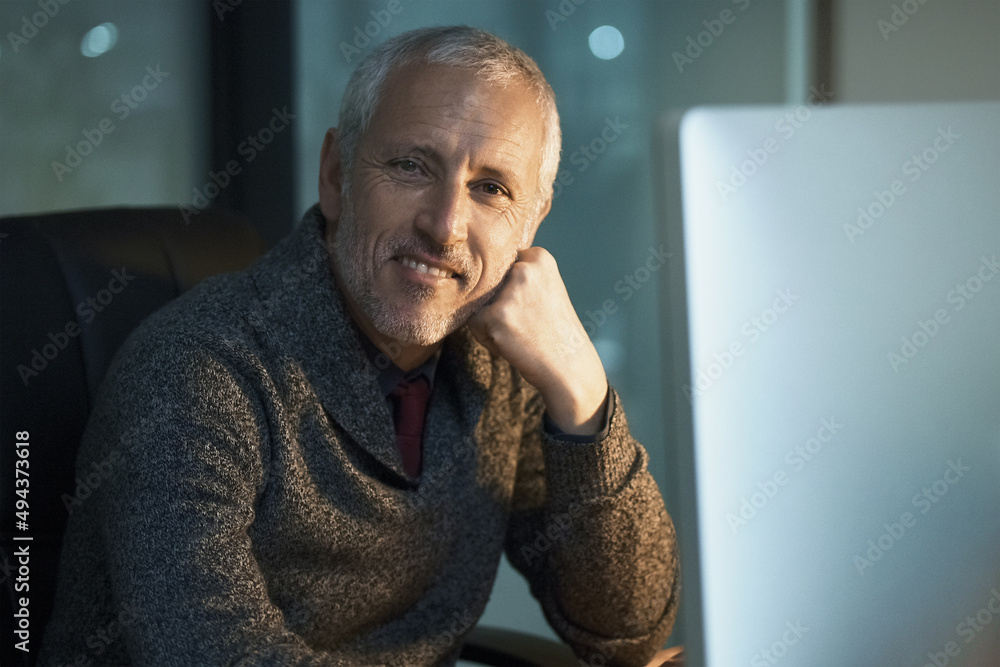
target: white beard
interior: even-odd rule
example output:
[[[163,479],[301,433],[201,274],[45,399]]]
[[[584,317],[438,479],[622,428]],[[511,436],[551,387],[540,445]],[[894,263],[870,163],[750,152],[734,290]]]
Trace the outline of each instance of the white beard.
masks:
[[[461,326],[494,296],[516,257],[516,253],[498,266],[503,268],[487,278],[492,287],[486,294],[447,314],[425,314],[415,317],[404,314],[376,292],[374,288],[374,271],[398,255],[422,253],[438,258],[457,269],[464,284],[477,284],[476,265],[467,246],[442,246],[418,235],[392,237],[375,249],[374,264],[368,260],[368,240],[359,225],[350,196],[346,187],[343,194],[343,208],[334,235],[332,254],[345,285],[343,286],[379,333],[402,344],[433,345]],[[416,303],[432,299],[435,295],[434,287],[419,285],[407,285],[408,296]]]

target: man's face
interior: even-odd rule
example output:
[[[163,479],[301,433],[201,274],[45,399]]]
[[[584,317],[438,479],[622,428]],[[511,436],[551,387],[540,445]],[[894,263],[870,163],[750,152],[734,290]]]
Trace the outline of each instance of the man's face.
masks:
[[[521,248],[529,245],[539,220],[532,219],[539,189],[538,179],[544,138],[542,116],[533,94],[520,82],[503,88],[482,84],[470,70],[434,65],[412,65],[391,74],[370,127],[358,144],[338,221],[331,220],[334,262],[338,281],[352,305],[379,333],[406,344],[432,345],[458,327],[493,295]]]

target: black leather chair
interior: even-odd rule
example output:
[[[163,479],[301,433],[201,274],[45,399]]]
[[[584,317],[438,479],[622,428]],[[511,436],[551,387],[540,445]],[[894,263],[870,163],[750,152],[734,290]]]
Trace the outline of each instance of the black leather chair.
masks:
[[[114,353],[136,325],[156,309],[210,275],[243,269],[265,250],[264,242],[247,220],[230,212],[206,211],[188,226],[176,208],[128,209],[123,208],[59,213],[0,219],[0,433],[4,434],[0,449],[0,573],[4,641],[0,645],[0,665],[33,665],[53,603],[58,559],[68,512],[62,498],[76,493],[75,456],[95,392]],[[555,667],[577,663],[565,646],[535,637],[492,628],[475,628],[463,651],[463,659],[490,665]],[[25,431],[29,434],[28,530],[18,530],[14,476],[15,434]],[[30,651],[26,654],[14,648],[12,622],[19,597],[29,597]],[[30,535],[30,591],[16,591],[17,564],[12,552],[27,542],[14,542],[14,535]]]
[[[193,224],[186,225],[177,209],[94,209],[0,220],[0,419],[0,432],[5,434],[0,452],[4,480],[0,487],[0,578],[4,578],[3,622],[8,624],[16,599],[25,595],[13,589],[15,570],[4,576],[13,561],[13,534],[30,535],[30,642],[27,656],[13,648],[9,631],[0,647],[0,665],[33,664],[53,602],[58,559],[68,512],[62,496],[76,494],[75,455],[95,392],[114,353],[136,325],[156,309],[210,275],[245,268],[266,249],[261,238],[246,220],[232,213],[204,211]],[[16,529],[13,436],[21,430],[29,433],[28,531]]]

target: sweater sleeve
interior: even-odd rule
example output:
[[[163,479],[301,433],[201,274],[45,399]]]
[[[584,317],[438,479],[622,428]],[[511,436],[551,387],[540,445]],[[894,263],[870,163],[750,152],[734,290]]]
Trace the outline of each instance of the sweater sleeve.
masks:
[[[104,439],[124,464],[122,473],[111,476],[102,491],[101,529],[106,547],[107,571],[116,605],[131,612],[132,621],[122,626],[131,664],[151,666],[212,664],[331,666],[349,664],[333,655],[313,651],[301,638],[287,629],[282,612],[270,601],[267,583],[256,560],[250,535],[255,517],[255,501],[266,482],[268,438],[266,417],[247,381],[251,365],[227,362],[224,355],[206,352],[189,343],[168,342],[129,356],[108,396],[101,402],[87,438]]]
[[[665,642],[671,632],[678,605],[678,562],[674,529],[655,481],[647,470],[648,456],[644,448],[632,438],[617,394],[612,389],[610,399],[611,423],[608,435],[594,443],[571,442],[551,436],[540,426],[542,405],[536,394],[529,403],[506,549],[511,562],[525,577],[554,629],[587,664],[644,665]]]

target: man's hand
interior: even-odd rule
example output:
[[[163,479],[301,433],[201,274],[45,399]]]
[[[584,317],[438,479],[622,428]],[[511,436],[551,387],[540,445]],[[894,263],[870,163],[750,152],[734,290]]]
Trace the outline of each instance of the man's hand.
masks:
[[[559,428],[570,434],[595,434],[603,423],[608,387],[605,372],[599,357],[572,305],[554,258],[542,247],[530,247],[520,252],[499,292],[492,301],[469,320],[470,329],[478,341],[494,353],[506,358],[542,396],[548,415]]]
[[[645,667],[683,667],[684,663],[684,650],[683,646],[679,646],[659,651]]]

